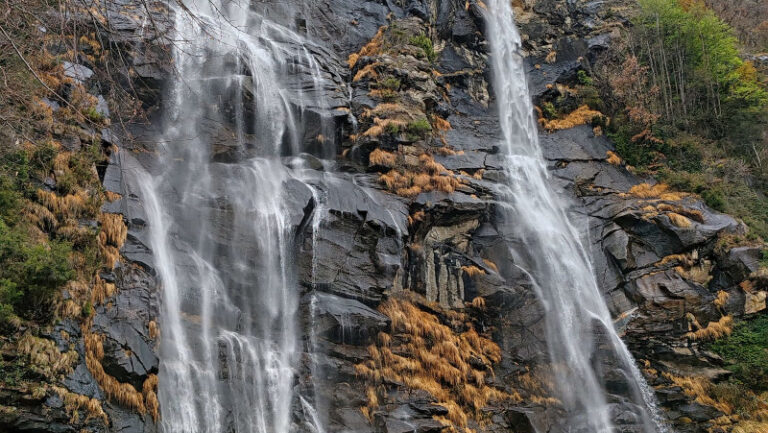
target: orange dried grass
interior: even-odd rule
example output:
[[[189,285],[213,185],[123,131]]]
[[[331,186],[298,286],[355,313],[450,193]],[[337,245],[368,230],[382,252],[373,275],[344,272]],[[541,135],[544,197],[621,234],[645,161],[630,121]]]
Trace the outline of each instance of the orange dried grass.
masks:
[[[389,27],[385,26],[381,26],[374,37],[357,53],[351,54],[348,58],[348,65],[350,69],[354,67],[360,57],[371,56],[378,54],[380,52],[384,38],[384,31]]]
[[[483,409],[492,401],[502,402],[506,401],[519,402],[521,396],[501,391],[487,385],[485,379],[492,364],[501,361],[501,350],[495,343],[481,336],[467,323],[468,330],[460,333],[443,324],[437,316],[422,310],[409,301],[391,298],[380,305],[379,310],[391,319],[392,326],[390,336],[382,337],[383,332],[378,336],[379,345],[370,345],[368,351],[371,359],[355,366],[356,373],[373,384],[392,381],[403,383],[407,388],[423,390],[432,395],[449,412],[445,418],[434,418],[451,426],[464,429],[470,419],[480,422],[484,416]],[[380,404],[378,395],[369,387],[367,405],[362,410],[367,417]],[[478,360],[487,367],[478,370],[474,366]]]
[[[64,404],[65,411],[70,417],[69,424],[76,424],[80,422],[80,412],[84,411],[87,417],[81,422],[85,423],[94,418],[100,419],[105,425],[109,425],[109,420],[103,409],[100,401],[94,398],[90,398],[84,395],[73,393],[64,388],[57,386],[52,386],[51,389],[60,397]]]
[[[687,333],[686,337],[692,340],[715,340],[722,337],[731,335],[733,331],[733,318],[729,315],[721,317],[717,322],[711,322],[705,327],[692,332]]]
[[[554,131],[568,129],[578,126],[590,123],[594,118],[602,116],[601,112],[590,109],[587,105],[582,105],[562,119],[556,119],[548,120],[542,116],[539,120],[540,124],[548,131]]]
[[[609,164],[617,166],[621,166],[622,160],[617,154],[610,150],[606,152],[606,160]]]
[[[394,153],[381,150],[377,148],[369,155],[369,161],[371,165],[381,166],[391,168],[396,164],[397,159],[397,155]]]
[[[470,266],[462,266],[461,269],[463,272],[467,274],[470,278],[474,277],[478,275],[484,275],[486,271],[476,266],[472,265]]]
[[[669,186],[662,183],[651,185],[647,183],[643,183],[631,187],[628,193],[623,194],[624,197],[632,197],[644,199],[658,199],[668,201],[679,201],[689,194],[669,191]]]
[[[88,332],[84,334],[86,353],[86,366],[100,387],[105,393],[108,399],[115,401],[119,404],[144,415],[147,411],[143,395],[139,392],[131,385],[127,383],[122,383],[112,376],[105,372],[101,363],[104,353],[102,338],[97,334]]]

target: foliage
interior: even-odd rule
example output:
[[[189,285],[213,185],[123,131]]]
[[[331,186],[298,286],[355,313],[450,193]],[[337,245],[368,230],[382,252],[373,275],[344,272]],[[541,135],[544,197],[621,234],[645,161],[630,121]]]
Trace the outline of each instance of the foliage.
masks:
[[[705,0],[706,5],[716,12],[716,14],[734,28],[735,32],[742,44],[751,50],[758,52],[763,51],[768,51],[768,2],[760,0]]]
[[[7,320],[14,314],[29,318],[44,318],[50,315],[50,304],[56,291],[75,275],[68,259],[73,247],[70,243],[55,240],[45,243],[36,243],[19,227],[9,227],[0,219],[0,281],[0,319]]]
[[[579,70],[577,73],[577,80],[580,84],[585,86],[589,86],[593,85],[593,79],[589,76],[585,70]]]
[[[728,369],[734,372],[734,378],[753,389],[760,390],[768,390],[768,315],[762,315],[751,320],[743,322],[737,325],[732,335],[715,342],[710,346],[712,350],[731,363]]]
[[[640,59],[647,68],[652,88],[658,89],[654,112],[663,115],[666,123],[716,139],[726,138],[733,150],[745,154],[756,150],[749,147],[761,139],[761,133],[768,120],[768,93],[759,80],[754,67],[741,59],[737,40],[733,35],[731,28],[700,2],[692,1],[688,7],[674,0],[640,0],[641,12],[635,23],[637,31],[635,37],[640,43]]]
[[[407,126],[407,131],[410,133],[420,137],[424,137],[432,131],[432,127],[430,123],[425,119],[419,119],[409,123]]]
[[[423,34],[418,35],[410,37],[409,43],[423,49],[424,57],[431,62],[435,61],[437,57],[437,54],[434,49],[433,44],[430,38]]]
[[[624,45],[618,44],[593,71],[594,82],[604,100],[604,112],[612,119],[605,132],[616,143],[618,154],[639,172],[659,176],[673,188],[698,194],[714,209],[729,213],[745,221],[754,235],[768,239],[768,198],[766,194],[768,183],[768,137],[763,133],[768,125],[768,91],[765,77],[749,62],[740,57],[741,48],[731,28],[700,0],[640,0],[638,12]]]

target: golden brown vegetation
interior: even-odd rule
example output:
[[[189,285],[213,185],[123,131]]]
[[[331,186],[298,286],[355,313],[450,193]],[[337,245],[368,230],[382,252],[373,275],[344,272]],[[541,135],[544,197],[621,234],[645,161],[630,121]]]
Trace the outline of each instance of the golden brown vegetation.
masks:
[[[384,39],[384,32],[389,27],[385,26],[381,26],[374,37],[357,53],[352,53],[348,58],[348,65],[350,69],[356,65],[359,58],[367,56],[372,56],[380,52]]]
[[[487,267],[488,267],[497,273],[499,272],[498,267],[494,262],[488,259],[483,259],[483,261]]]
[[[361,410],[371,419],[383,396],[377,389],[386,382],[402,383],[406,388],[427,391],[438,403],[449,411],[446,417],[435,418],[456,431],[468,431],[467,427],[470,420],[482,425],[484,421],[483,409],[493,402],[519,402],[521,396],[488,386],[486,377],[493,374],[492,365],[500,361],[501,352],[498,346],[490,340],[478,334],[470,324],[466,323],[464,330],[458,330],[446,325],[435,315],[421,309],[411,301],[391,298],[380,305],[379,310],[392,320],[390,333],[380,333],[377,344],[369,346],[368,351],[371,359],[355,366],[356,373],[370,383],[368,390],[368,405]],[[453,313],[460,319],[461,313]],[[479,362],[483,368],[477,368]],[[461,325],[461,320],[455,320]]]
[[[49,379],[54,380],[72,372],[74,363],[80,358],[76,351],[70,350],[61,354],[53,340],[36,337],[27,332],[17,343],[16,347],[17,353],[25,357],[28,368],[34,372]]]
[[[543,128],[551,132],[559,130],[569,129],[574,127],[591,123],[594,118],[598,117],[602,117],[602,113],[598,111],[590,109],[586,104],[578,108],[561,119],[555,119],[549,120],[543,117],[539,117],[539,122]]]
[[[70,416],[70,423],[75,424],[80,422],[80,412],[83,411],[86,415],[85,419],[81,421],[86,423],[89,419],[96,418],[100,419],[106,425],[110,424],[108,418],[102,407],[101,402],[94,398],[90,398],[84,395],[73,393],[61,387],[55,386],[51,386],[52,390],[62,399],[66,413]]]
[[[672,212],[666,214],[672,224],[678,227],[683,228],[690,228],[692,225],[691,221],[686,217],[682,215]]]
[[[394,167],[397,161],[397,155],[394,153],[381,150],[377,148],[369,155],[369,161],[371,165],[381,166],[385,167],[390,168]]]
[[[733,318],[728,315],[722,317],[716,322],[709,322],[707,326],[686,334],[686,337],[692,340],[713,340],[730,335],[733,331]]]
[[[394,169],[380,176],[379,180],[385,185],[387,189],[398,195],[409,198],[414,197],[423,192],[438,191],[453,193],[461,182],[453,173],[437,162],[429,154],[422,154],[419,158],[419,166],[411,166],[405,169]]]
[[[617,166],[621,166],[622,160],[615,152],[609,150],[609,151],[606,152],[606,161],[610,164]]]
[[[480,310],[484,310],[486,306],[486,302],[484,298],[477,296],[479,297],[475,297],[470,303],[470,307],[471,305],[472,307]]]
[[[679,201],[688,195],[688,194],[670,191],[670,189],[668,185],[662,183],[658,183],[654,185],[651,185],[647,183],[643,183],[631,187],[628,193],[623,195],[626,196],[644,199],[656,199],[668,201]]]
[[[85,347],[86,355],[86,366],[100,387],[106,394],[108,399],[112,400],[125,407],[133,410],[143,415],[147,412],[143,395],[134,388],[131,384],[119,382],[117,379],[105,372],[101,362],[104,356],[102,337],[97,334],[88,332],[84,332]]]
[[[482,269],[474,265],[469,265],[471,266],[463,266],[462,265],[461,270],[471,278],[480,275],[484,275],[485,271]]]

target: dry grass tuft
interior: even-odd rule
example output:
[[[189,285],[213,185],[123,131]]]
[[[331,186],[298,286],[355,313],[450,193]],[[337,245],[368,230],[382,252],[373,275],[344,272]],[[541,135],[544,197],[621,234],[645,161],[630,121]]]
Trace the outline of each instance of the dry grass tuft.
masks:
[[[369,345],[368,350],[371,359],[355,366],[356,373],[371,384],[368,389],[368,404],[360,410],[370,419],[373,411],[382,403],[374,386],[380,386],[386,383],[402,383],[406,388],[426,391],[437,400],[437,404],[446,408],[449,412],[445,418],[436,418],[446,425],[466,431],[466,426],[470,419],[480,423],[487,416],[483,410],[492,402],[520,402],[520,396],[502,391],[487,385],[486,376],[493,373],[491,365],[501,360],[501,350],[495,343],[478,334],[470,324],[455,320],[468,329],[462,332],[445,325],[436,315],[422,310],[410,301],[391,298],[380,305],[379,310],[391,319],[392,325],[390,336],[385,338],[378,336],[379,345]],[[460,313],[445,311],[446,317],[464,318]]]
[[[27,220],[42,230],[47,232],[54,231],[58,225],[58,221],[55,215],[46,207],[34,202],[28,201],[25,205],[23,213]]]
[[[540,124],[547,130],[551,132],[554,131],[568,129],[578,126],[590,123],[596,117],[601,117],[603,113],[590,109],[587,105],[583,105],[563,118],[559,119],[548,120],[543,117],[539,118]]]
[[[488,259],[483,259],[484,264],[495,272],[497,273],[499,272],[498,267],[494,262]]]
[[[99,217],[99,221],[101,225],[101,230],[99,234],[99,242],[105,245],[111,245],[120,248],[124,243],[127,237],[127,226],[124,224],[122,215],[116,214],[102,213]]]
[[[721,317],[717,322],[710,322],[707,326],[686,334],[686,337],[692,340],[715,340],[722,337],[731,335],[733,331],[733,318],[729,315]]]
[[[99,245],[101,254],[104,258],[106,267],[110,269],[114,267],[120,256],[119,251],[127,237],[127,226],[124,224],[122,215],[102,213],[99,217],[101,225],[101,229],[99,233]]]
[[[484,310],[486,306],[486,302],[484,298],[478,296],[473,299],[470,303],[472,307],[480,310]]]
[[[156,340],[160,335],[160,331],[159,326],[155,320],[150,320],[148,324],[148,334],[150,339]]]
[[[396,170],[392,170],[380,176],[379,181],[385,185],[387,189],[402,197],[412,198],[423,192],[440,191],[452,194],[461,183],[459,179],[450,171],[440,164],[435,161],[430,155],[422,154],[419,159],[420,165],[412,168],[420,171],[406,170],[402,172]]]
[[[622,160],[617,154],[610,150],[606,152],[606,161],[610,164],[616,166],[620,166],[622,162]]]
[[[470,278],[474,277],[478,275],[484,275],[486,271],[476,266],[472,265],[470,266],[462,266],[461,269],[463,272],[467,274]]]
[[[374,79],[378,78],[379,74],[376,70],[378,63],[372,63],[367,65],[358,71],[355,75],[353,79],[354,83],[363,79]]]
[[[381,150],[377,148],[369,155],[369,161],[370,165],[388,167],[386,168],[391,168],[395,166],[397,159],[397,155],[394,153]]]
[[[733,414],[733,407],[727,403],[717,401],[710,396],[712,383],[704,377],[696,377],[688,376],[686,377],[676,376],[666,372],[661,374],[676,385],[682,388],[686,395],[695,399],[695,401],[701,404],[714,407],[727,415]]]
[[[450,122],[436,115],[434,117],[433,115],[433,120],[432,124],[433,128],[434,129],[438,131],[447,131],[452,129]]]
[[[407,122],[401,120],[391,119],[383,119],[376,117],[378,118],[374,118],[374,124],[361,135],[368,137],[376,137],[380,136],[386,132],[389,133],[396,133],[406,126],[407,126]]]
[[[74,194],[69,194],[64,196],[60,196],[52,192],[41,190],[37,190],[37,198],[40,203],[47,208],[54,214],[63,218],[78,218],[86,214],[91,209],[90,200],[86,192],[83,190],[78,191]]]
[[[625,194],[622,196],[628,197],[627,196],[644,199],[658,199],[668,201],[679,201],[688,195],[688,194],[676,192],[670,192],[668,185],[661,183],[653,185],[647,183],[643,183],[634,186]]]
[[[29,333],[25,333],[18,341],[16,345],[16,350],[18,354],[26,357],[27,368],[34,372],[51,380],[56,380],[67,374],[72,373],[74,363],[80,358],[76,351],[72,350],[63,353],[58,350],[54,341],[33,336]]]
[[[158,376],[154,374],[149,374],[143,384],[142,388],[142,392],[146,405],[147,411],[156,423],[159,418],[159,402],[157,396]]]
[[[726,292],[722,290],[718,291],[716,299],[714,300],[714,304],[717,308],[721,310],[725,307],[730,296],[727,292]]]
[[[348,61],[348,65],[350,69],[354,67],[357,63],[360,57],[372,56],[380,52],[381,50],[384,38],[384,33],[388,26],[383,26],[379,28],[376,34],[358,53],[354,53],[349,56]]]
[[[408,219],[409,225],[413,225],[417,222],[419,222],[423,221],[426,215],[424,211],[418,211],[413,214],[408,216]]]
[[[121,199],[123,197],[119,194],[111,191],[105,191],[105,196],[108,202],[114,202]]]
[[[112,376],[106,373],[101,363],[104,353],[102,338],[97,334],[88,332],[84,334],[86,354],[86,366],[100,387],[105,393],[108,399],[116,402],[121,405],[144,415],[147,411],[143,395],[139,392],[131,385],[127,383],[122,383]]]
[[[109,425],[109,420],[103,409],[100,401],[94,398],[90,398],[84,395],[73,393],[64,388],[52,385],[51,389],[62,399],[66,413],[70,416],[69,424],[76,424],[81,422],[80,418],[80,411],[85,412],[86,417],[82,422],[85,423],[91,419],[96,418],[101,420],[105,425]]]
[[[671,223],[676,226],[682,228],[691,228],[692,224],[691,220],[684,216],[673,212],[669,212],[671,213],[667,213],[667,217],[669,218]]]

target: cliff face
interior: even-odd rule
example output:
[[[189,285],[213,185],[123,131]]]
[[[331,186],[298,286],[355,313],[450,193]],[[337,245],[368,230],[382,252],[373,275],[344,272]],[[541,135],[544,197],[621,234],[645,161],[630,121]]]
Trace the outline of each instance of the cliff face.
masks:
[[[252,7],[276,21],[295,26],[317,44],[315,58],[332,84],[322,89],[326,107],[305,109],[304,158],[323,187],[321,203],[300,185],[288,185],[299,280],[304,353],[296,377],[296,389],[312,399],[328,432],[443,432],[446,423],[483,431],[566,431],[550,382],[543,311],[526,276],[512,265],[508,245],[517,241],[501,235],[516,223],[502,218],[493,192],[504,179],[497,143],[500,134],[489,70],[482,2],[458,0],[388,1],[321,0],[310,7],[299,2],[255,3]],[[612,143],[589,124],[540,135],[553,186],[570,200],[573,222],[587,233],[596,275],[619,329],[658,395],[665,417],[680,431],[705,431],[722,413],[686,392],[673,377],[693,373],[715,379],[727,374],[719,357],[700,349],[691,331],[731,318],[765,310],[765,291],[746,292],[738,285],[757,269],[760,247],[723,248],[721,238],[746,230],[737,220],[709,209],[695,196],[672,193],[632,174],[613,153]],[[102,401],[108,419],[71,416],[71,407],[57,395],[30,401],[18,398],[16,412],[4,414],[0,424],[11,432],[121,431],[156,432],[146,390],[158,372],[157,321],[161,293],[149,243],[145,204],[133,174],[139,168],[156,172],[153,138],[162,125],[163,87],[173,74],[167,62],[169,15],[160,4],[130,9],[127,1],[104,14],[110,24],[103,31],[112,44],[123,46],[132,66],[124,73],[137,88],[150,121],[102,133],[105,143],[117,145],[102,176],[104,188],[120,197],[104,205],[103,213],[121,215],[128,231],[116,268],[100,276],[117,289],[94,313],[86,328],[65,320],[49,335],[63,351],[70,343],[60,339],[65,330],[80,356],[77,365],[61,385],[73,393]],[[625,22],[623,2],[527,0],[514,2],[524,37],[532,96],[539,102],[560,85],[569,85],[604,52]],[[627,401],[628,385],[610,358],[601,365],[620,431],[637,431],[637,411]],[[108,383],[88,361],[95,353],[105,374],[143,395],[141,406],[104,386]],[[217,125],[216,157],[224,162],[233,157],[226,138],[234,125]],[[298,431],[310,431],[312,414],[297,400],[292,415]],[[339,144],[331,156],[323,144],[329,139]],[[96,335],[101,352],[87,339]],[[333,159],[333,170],[319,159]],[[141,25],[153,21],[152,32]]]

